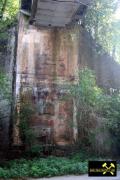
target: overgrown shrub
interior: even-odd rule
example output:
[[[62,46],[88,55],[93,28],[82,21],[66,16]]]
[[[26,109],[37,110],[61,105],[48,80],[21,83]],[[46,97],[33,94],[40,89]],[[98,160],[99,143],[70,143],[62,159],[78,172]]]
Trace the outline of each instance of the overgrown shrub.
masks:
[[[82,174],[87,173],[88,168],[88,164],[87,161],[81,162],[77,160],[64,158],[50,157],[46,159],[41,158],[40,160],[39,158],[31,160],[27,160],[23,159],[9,162],[8,163],[5,167],[1,167],[0,170],[0,178],[11,178],[30,177],[47,177],[64,175],[73,174]]]
[[[69,88],[69,92],[68,97],[73,99],[75,103],[78,128],[78,144],[79,142],[81,148],[85,148],[86,150],[94,152],[98,151],[98,145],[99,143],[96,137],[99,133],[105,132],[109,132],[111,136],[110,135],[109,143],[112,145],[110,146],[118,149],[119,152],[120,148],[120,143],[119,145],[120,136],[119,138],[120,132],[120,123],[119,119],[120,115],[120,95],[118,92],[110,95],[105,93],[104,89],[99,88],[96,83],[96,79],[93,71],[87,68],[80,70],[77,81],[73,84],[68,87]],[[104,141],[102,146],[103,146],[100,153],[103,153],[105,148],[103,144],[107,144],[106,140],[103,136]],[[100,124],[100,126],[97,125]]]
[[[68,93],[69,98],[73,98],[76,108],[76,112],[78,128],[78,143],[80,143],[80,147],[87,149],[92,149],[93,144],[95,144],[95,130],[94,121],[97,117],[98,110],[101,108],[101,104],[99,102],[100,99],[103,94],[102,90],[96,85],[96,81],[94,73],[90,69],[86,68],[79,71],[78,78],[75,84],[69,86],[69,95]]]
[[[120,95],[119,91],[117,91],[112,94],[112,95],[107,97],[106,100],[106,106],[104,106],[102,110],[102,114],[106,119],[106,128],[108,128],[111,135],[111,143],[113,151],[113,153],[118,153],[120,156]]]
[[[0,1],[0,32],[4,32],[5,29],[13,23],[14,23],[19,9],[19,1],[17,0],[13,0],[11,4],[11,1],[9,0],[4,0]]]
[[[73,174],[77,175],[84,174],[88,172],[88,161],[91,160],[107,160],[107,158],[101,158],[93,157],[92,155],[83,153],[79,153],[77,154],[72,156],[68,158],[58,157],[51,156],[47,158],[36,158],[29,160],[26,159],[14,160],[7,162],[5,162],[5,166],[3,163],[0,167],[0,178],[6,179],[13,178],[20,178],[33,177],[37,178],[46,177],[58,176],[65,175],[73,175]]]

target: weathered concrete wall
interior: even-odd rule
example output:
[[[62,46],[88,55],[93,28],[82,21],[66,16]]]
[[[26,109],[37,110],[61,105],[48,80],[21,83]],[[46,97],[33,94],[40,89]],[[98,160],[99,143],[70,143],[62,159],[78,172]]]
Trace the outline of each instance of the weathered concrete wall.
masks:
[[[26,97],[32,105],[36,112],[31,120],[30,125],[33,129],[36,134],[38,142],[49,143],[53,143],[60,145],[65,145],[74,143],[77,136],[77,129],[72,125],[76,123],[76,109],[73,102],[69,102],[64,100],[61,100],[61,96],[65,93],[63,86],[64,82],[73,82],[77,74],[79,68],[87,66],[95,71],[97,79],[97,83],[101,86],[107,88],[120,88],[120,79],[118,79],[120,72],[120,67],[111,57],[106,54],[102,55],[98,55],[96,51],[96,47],[95,43],[85,30],[80,27],[68,29],[64,28],[60,29],[55,28],[55,29],[49,28],[51,29],[39,28],[28,24],[28,23],[24,16],[21,13],[19,24],[18,48],[17,53],[17,69],[16,92],[17,99],[16,100],[16,104],[19,104],[22,96]],[[109,135],[105,132],[104,136],[99,132],[96,137],[96,147],[105,149],[105,145],[104,137],[109,137]],[[19,119],[14,126],[14,144],[21,144],[18,124],[19,126]],[[101,127],[102,119],[95,123],[99,127]]]
[[[10,94],[12,94],[12,90],[13,74],[14,65],[15,57],[14,58],[15,52],[15,45],[16,35],[15,37],[16,32],[16,28],[14,27],[10,29],[8,29],[8,31],[6,33],[7,36],[5,38],[1,38],[0,41],[0,69],[6,74],[9,79],[10,85]],[[9,131],[10,125],[11,107],[11,102],[6,101],[6,99],[2,97],[0,99],[0,151],[9,145]],[[8,88],[7,86],[6,88]]]
[[[72,30],[62,29],[40,29],[36,27],[29,25],[25,25],[27,22],[22,14],[20,20],[20,25],[18,41],[17,66],[17,78],[16,87],[17,101],[19,101],[21,90],[24,95],[27,91],[31,91],[29,98],[32,102],[33,106],[36,110],[36,113],[30,123],[36,134],[39,140],[45,142],[54,141],[54,143],[63,145],[68,144],[73,142],[73,138],[74,130],[70,126],[73,119],[73,114],[71,110],[72,103],[64,101],[60,98],[64,93],[63,83],[66,81],[70,81],[74,80],[75,75],[78,68],[77,61],[78,63],[78,42],[76,33]],[[19,134],[16,126],[14,137],[14,143],[19,143]]]

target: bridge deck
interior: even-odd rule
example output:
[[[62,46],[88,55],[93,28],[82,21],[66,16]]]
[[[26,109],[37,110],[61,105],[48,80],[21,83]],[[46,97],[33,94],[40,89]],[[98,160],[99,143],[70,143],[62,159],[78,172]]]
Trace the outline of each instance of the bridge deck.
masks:
[[[80,8],[81,7],[85,6],[83,5],[87,5],[92,1],[90,0],[36,0],[32,2],[36,2],[36,8],[34,13],[34,17],[35,23],[36,25],[45,26],[53,26],[62,27],[70,23],[73,19],[76,14]]]

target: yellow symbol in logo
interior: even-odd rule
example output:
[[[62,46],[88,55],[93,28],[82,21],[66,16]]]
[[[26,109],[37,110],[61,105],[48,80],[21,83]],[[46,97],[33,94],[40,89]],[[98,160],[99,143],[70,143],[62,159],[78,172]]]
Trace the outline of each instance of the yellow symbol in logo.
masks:
[[[103,174],[109,173],[108,172],[112,174],[113,176],[114,174],[113,169],[115,169],[115,165],[112,163],[111,163],[109,168],[107,165],[107,163],[105,163],[101,166],[105,168],[105,172],[104,170]]]

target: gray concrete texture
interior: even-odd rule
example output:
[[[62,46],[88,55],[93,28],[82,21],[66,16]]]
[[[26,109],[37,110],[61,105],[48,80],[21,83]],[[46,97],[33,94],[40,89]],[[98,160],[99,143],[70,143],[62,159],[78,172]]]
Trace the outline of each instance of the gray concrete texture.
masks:
[[[89,5],[87,4],[91,2],[91,0],[84,0],[76,1],[72,0],[70,1],[66,0],[62,1],[56,1],[46,0],[48,1],[39,0],[37,6],[37,10],[36,14],[35,19],[37,25],[48,26],[53,26],[62,27],[70,23],[73,17],[80,7],[82,5]]]

